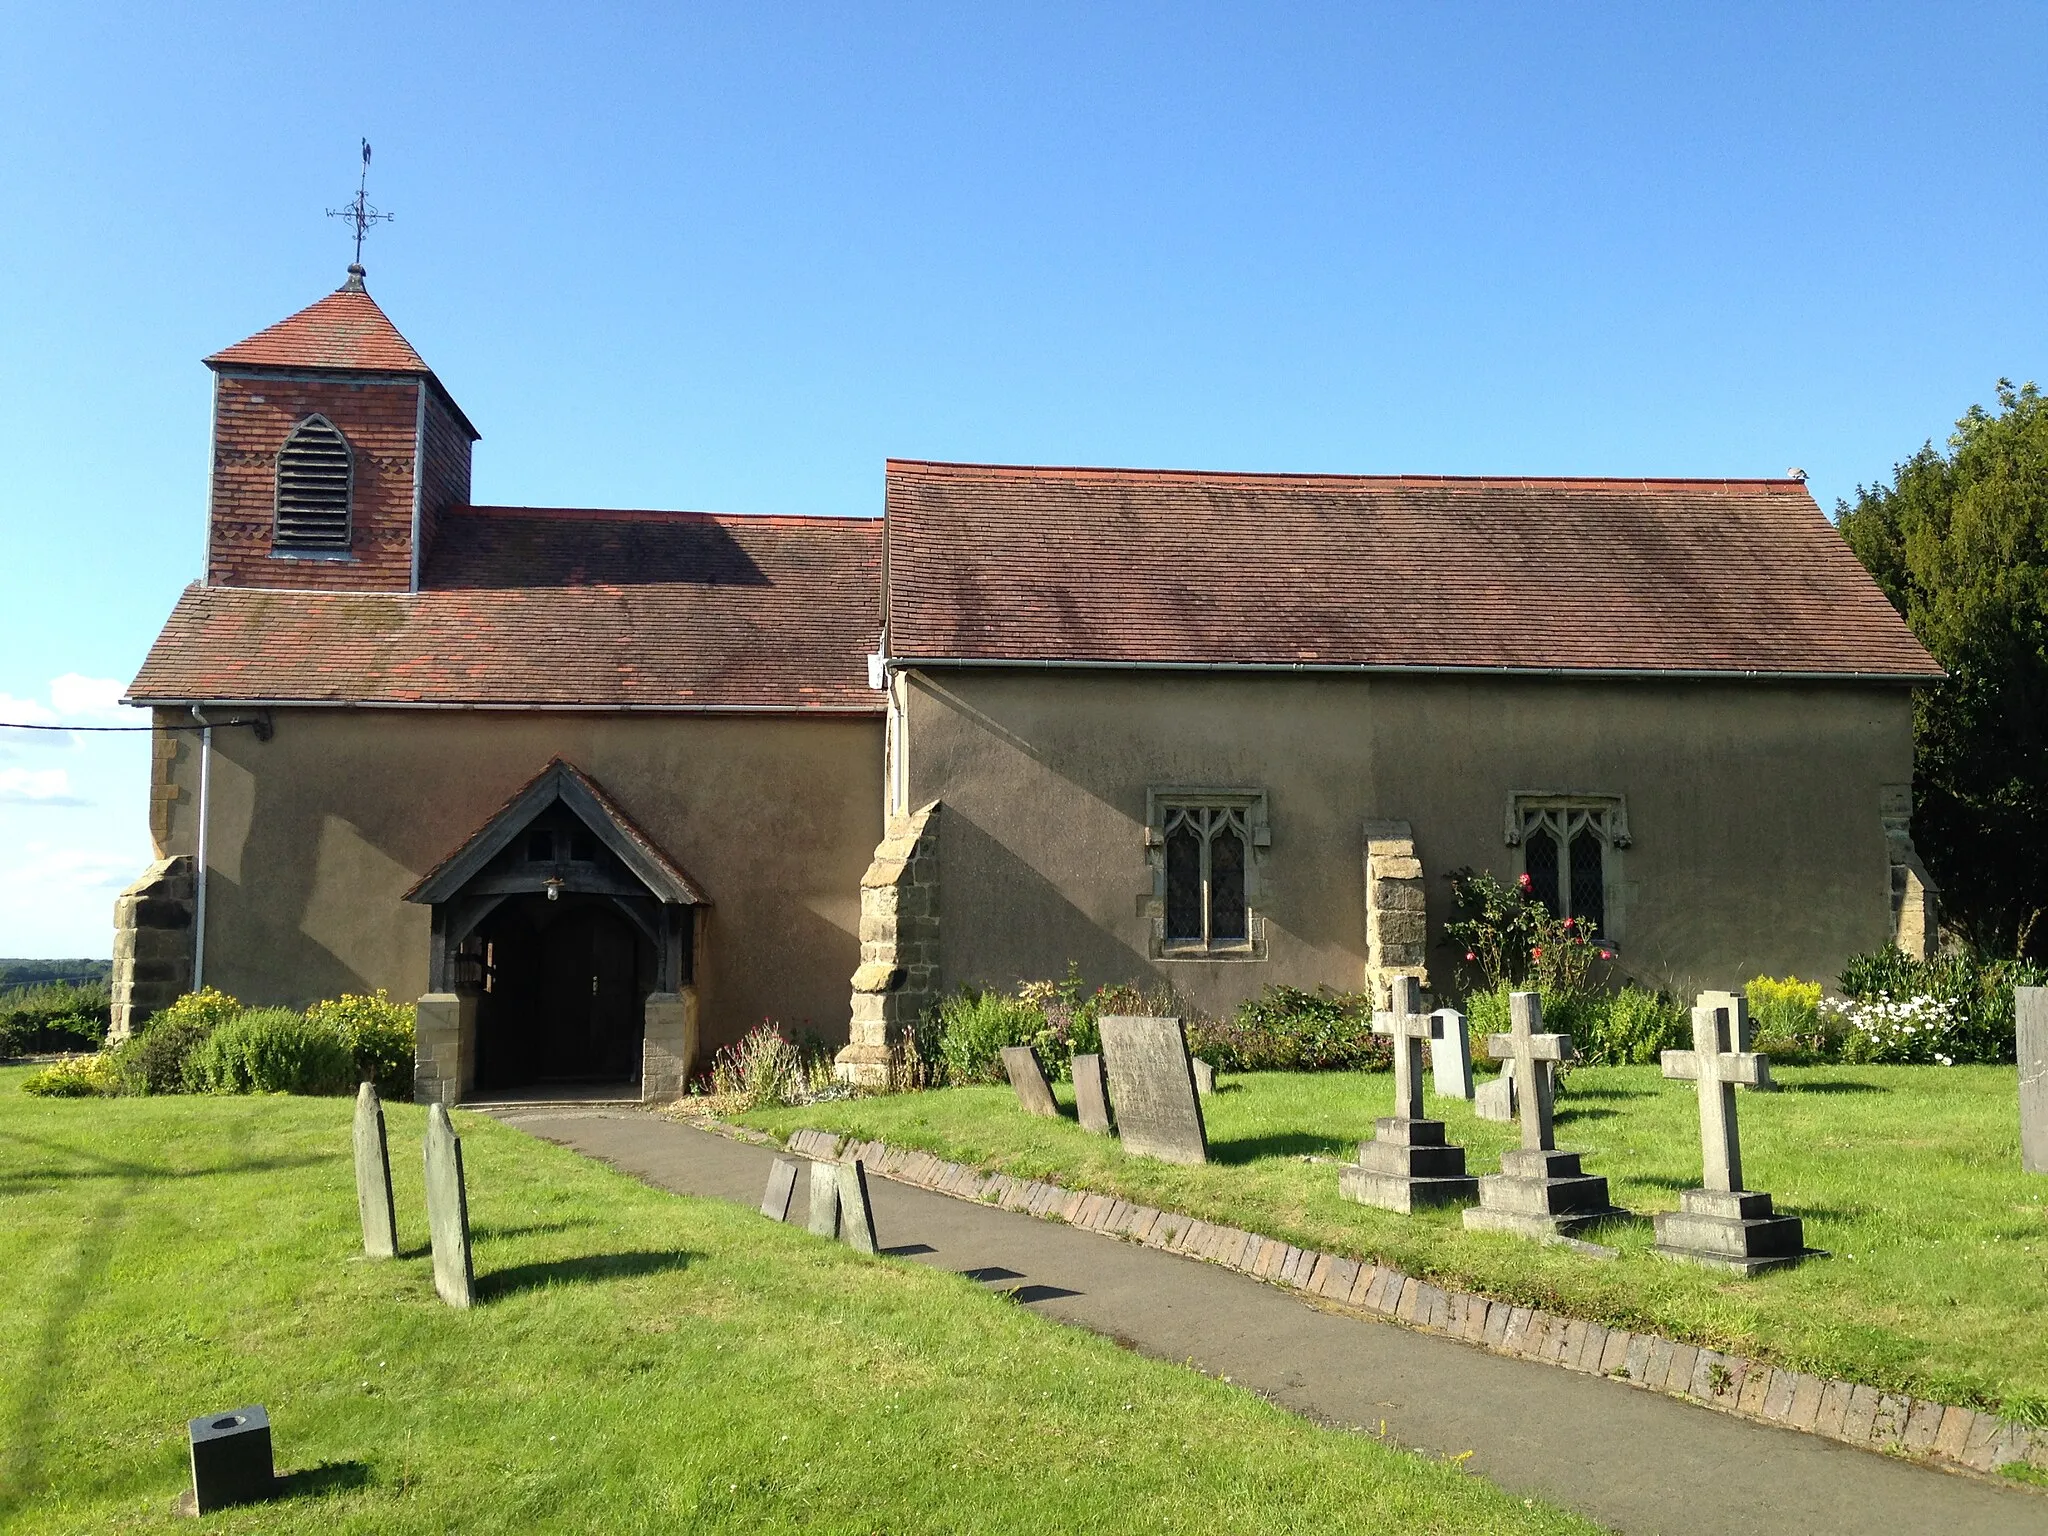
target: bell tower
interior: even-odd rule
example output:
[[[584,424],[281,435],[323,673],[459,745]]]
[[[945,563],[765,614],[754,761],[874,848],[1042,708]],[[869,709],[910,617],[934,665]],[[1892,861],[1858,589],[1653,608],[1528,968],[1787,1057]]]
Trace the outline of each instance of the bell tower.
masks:
[[[418,591],[422,564],[442,513],[470,499],[471,444],[480,436],[440,382],[367,292],[362,265],[351,264],[343,286],[300,312],[204,360],[216,379],[205,585],[215,586],[391,592]]]

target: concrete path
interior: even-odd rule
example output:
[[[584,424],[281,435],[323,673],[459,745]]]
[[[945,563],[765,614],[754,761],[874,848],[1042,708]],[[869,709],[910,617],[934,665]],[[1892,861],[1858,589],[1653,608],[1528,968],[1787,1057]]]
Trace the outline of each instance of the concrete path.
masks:
[[[1631,1533],[1865,1532],[2048,1533],[2048,1497],[1921,1468],[1796,1432],[1759,1425],[1626,1386],[1366,1319],[1324,1311],[1300,1297],[1219,1267],[1036,1218],[961,1201],[875,1177],[870,1185],[879,1242],[901,1258],[963,1272],[1005,1288],[1043,1315],[1099,1332],[1158,1359],[1192,1362],[1319,1422],[1379,1428],[1400,1445],[1437,1454],[1473,1453],[1468,1465],[1516,1494],[1539,1496]],[[759,1205],[773,1153],[644,1113],[620,1109],[535,1107],[499,1109],[496,1117],[668,1190]]]

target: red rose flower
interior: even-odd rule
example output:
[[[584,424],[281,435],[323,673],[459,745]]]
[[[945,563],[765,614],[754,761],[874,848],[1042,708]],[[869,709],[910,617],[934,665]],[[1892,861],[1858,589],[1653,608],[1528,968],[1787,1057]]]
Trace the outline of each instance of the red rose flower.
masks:
[[[1532,947],[1531,953],[1533,958],[1541,958],[1542,951],[1540,947]]]
[[[1476,961],[1476,952],[1472,951],[1467,951],[1465,958],[1468,961]]]
[[[1530,874],[1524,873],[1519,878],[1519,885],[1524,891],[1532,888],[1532,880]]]
[[[1568,917],[1563,920],[1562,925],[1564,929],[1571,930],[1574,926],[1574,918]]]

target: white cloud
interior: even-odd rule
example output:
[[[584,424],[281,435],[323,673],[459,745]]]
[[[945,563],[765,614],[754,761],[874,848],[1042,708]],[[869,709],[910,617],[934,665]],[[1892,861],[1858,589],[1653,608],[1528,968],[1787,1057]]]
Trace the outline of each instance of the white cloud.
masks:
[[[0,803],[24,803],[55,806],[82,806],[89,802],[72,795],[67,769],[62,768],[38,769],[0,767]]]
[[[89,891],[124,888],[140,874],[144,863],[129,855],[36,843],[29,845],[27,858],[4,869],[10,885],[30,891]]]
[[[0,724],[38,724],[45,725],[58,723],[58,715],[37,700],[17,698],[0,692]]]
[[[64,674],[52,680],[49,686],[51,698],[57,712],[62,716],[89,715],[120,717],[124,712],[118,703],[125,689],[120,681],[112,679],[96,679],[73,672]]]

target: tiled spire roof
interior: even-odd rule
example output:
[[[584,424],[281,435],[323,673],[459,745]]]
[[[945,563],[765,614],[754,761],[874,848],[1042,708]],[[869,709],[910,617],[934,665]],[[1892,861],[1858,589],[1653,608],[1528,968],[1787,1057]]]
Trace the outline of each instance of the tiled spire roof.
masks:
[[[431,371],[364,288],[362,267],[351,265],[347,282],[341,288],[295,314],[206,359],[209,366],[248,366],[353,370],[431,375]]]

